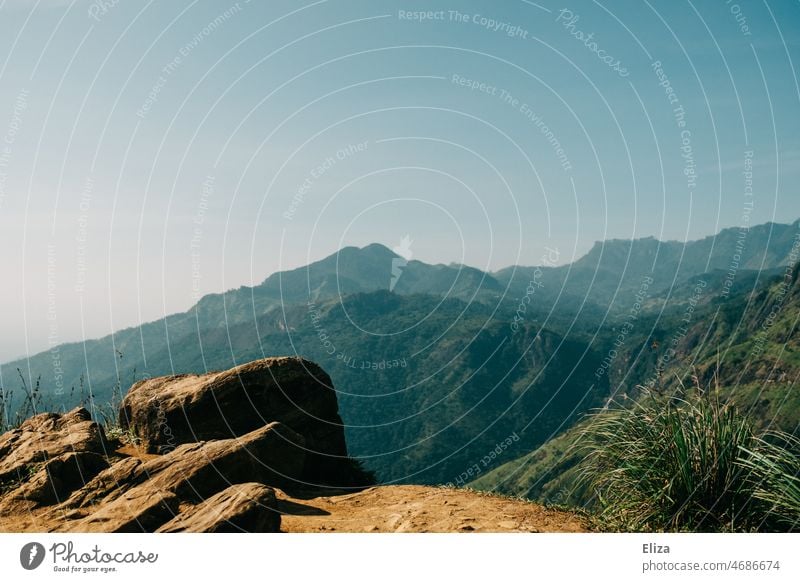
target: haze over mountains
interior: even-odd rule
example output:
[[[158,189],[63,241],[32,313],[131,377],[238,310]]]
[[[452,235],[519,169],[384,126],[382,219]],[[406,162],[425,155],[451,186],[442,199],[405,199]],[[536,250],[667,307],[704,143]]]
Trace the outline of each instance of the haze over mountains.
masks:
[[[205,296],[189,311],[83,343],[64,344],[46,352],[1,366],[8,415],[24,403],[19,367],[27,390],[39,385],[41,398],[36,407],[67,408],[81,402],[98,409],[142,377],[223,369],[264,356],[300,354],[318,363],[329,373],[337,389],[349,450],[384,482],[444,483],[471,480],[544,444],[578,422],[583,414],[621,390],[631,390],[654,373],[673,329],[691,307],[695,342],[714,316],[746,305],[754,289],[764,293],[790,262],[797,260],[800,220],[788,225],[770,223],[745,230],[728,228],[717,235],[689,243],[661,242],[652,238],[599,242],[587,255],[567,266],[510,267],[491,274],[462,265],[435,265],[406,260],[379,244],[346,249],[305,267],[271,275],[261,285]],[[633,322],[614,358],[607,362],[625,321]]]

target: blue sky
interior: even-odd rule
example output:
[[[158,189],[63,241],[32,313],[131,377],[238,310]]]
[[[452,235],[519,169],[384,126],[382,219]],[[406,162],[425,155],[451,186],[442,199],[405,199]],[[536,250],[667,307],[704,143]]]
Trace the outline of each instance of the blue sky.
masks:
[[[0,213],[7,279],[0,292],[4,323],[0,360],[45,349],[53,342],[92,337],[189,308],[199,294],[258,283],[270,273],[316,260],[343,246],[380,242],[392,248],[408,233],[414,258],[432,262],[462,262],[486,269],[539,262],[545,247],[558,248],[563,263],[581,256],[596,240],[648,236],[680,240],[697,238],[740,223],[752,202],[751,224],[800,218],[800,91],[798,87],[800,4],[793,2],[477,2],[347,1],[287,2],[0,0]],[[745,164],[752,164],[753,196],[745,195]]]

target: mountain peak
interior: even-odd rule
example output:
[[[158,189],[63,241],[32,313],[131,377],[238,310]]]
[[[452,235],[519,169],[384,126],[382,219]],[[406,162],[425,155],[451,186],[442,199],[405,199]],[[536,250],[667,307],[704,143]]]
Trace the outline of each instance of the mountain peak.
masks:
[[[399,256],[383,244],[377,243],[372,243],[361,248],[355,247],[345,247],[342,251],[346,250],[354,254],[359,254],[367,257],[381,259],[386,259],[390,260]]]

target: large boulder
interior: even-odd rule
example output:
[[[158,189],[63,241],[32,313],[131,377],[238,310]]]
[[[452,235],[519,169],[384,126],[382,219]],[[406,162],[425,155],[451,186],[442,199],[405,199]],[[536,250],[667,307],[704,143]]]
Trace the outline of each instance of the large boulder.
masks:
[[[91,414],[84,408],[77,408],[65,414],[45,413],[34,416],[23,422],[19,427],[0,436],[0,485],[25,481],[41,468],[43,463],[68,453],[94,453],[100,455],[106,454],[107,444],[102,426],[91,420]]]
[[[231,486],[201,503],[183,512],[157,530],[164,533],[190,532],[199,533],[271,533],[280,531],[281,518],[274,490],[259,483],[247,483]]]
[[[316,364],[299,357],[279,357],[259,360],[226,371],[199,375],[189,374],[146,379],[133,385],[123,400],[120,410],[120,424],[135,432],[147,452],[162,453],[173,449],[182,444],[241,436],[274,421],[284,424],[304,437],[307,449],[306,465],[302,478],[312,484],[323,483],[347,485],[345,474],[353,468],[347,456],[343,426],[339,415],[336,393],[329,376]]]

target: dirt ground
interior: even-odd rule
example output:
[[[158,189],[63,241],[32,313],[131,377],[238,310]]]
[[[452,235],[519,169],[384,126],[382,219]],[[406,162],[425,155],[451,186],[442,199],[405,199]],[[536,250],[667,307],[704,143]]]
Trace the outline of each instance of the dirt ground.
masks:
[[[397,532],[583,532],[588,530],[582,519],[571,513],[545,508],[536,504],[463,490],[421,486],[381,486],[350,494],[305,498],[292,497],[279,492],[279,509],[283,512],[281,530],[287,532]]]
[[[480,532],[588,532],[587,524],[577,515],[567,512],[545,508],[536,504],[463,490],[422,486],[377,486],[357,493],[319,496],[291,496],[277,489],[279,509],[282,513],[281,531],[295,533],[351,532],[355,533],[422,532],[457,533]],[[0,515],[0,532],[39,531],[51,531],[59,524],[58,516],[47,510],[36,510],[20,515]]]

